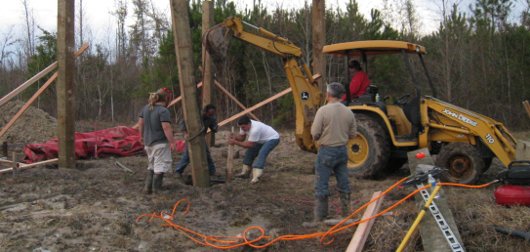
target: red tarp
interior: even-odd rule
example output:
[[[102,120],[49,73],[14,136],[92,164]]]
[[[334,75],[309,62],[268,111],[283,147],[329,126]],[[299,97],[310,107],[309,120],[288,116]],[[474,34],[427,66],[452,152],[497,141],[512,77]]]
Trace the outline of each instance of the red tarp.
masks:
[[[143,153],[144,147],[140,140],[140,136],[137,130],[129,127],[121,126],[92,132],[80,133],[75,132],[75,154],[77,159],[84,159],[92,157],[104,157],[112,155],[117,156],[129,156]],[[36,162],[50,159],[58,157],[58,139],[54,138],[44,143],[29,144],[24,147],[24,151],[25,157],[24,161],[28,163]],[[177,152],[183,152],[185,144],[186,143],[182,140],[176,142]]]

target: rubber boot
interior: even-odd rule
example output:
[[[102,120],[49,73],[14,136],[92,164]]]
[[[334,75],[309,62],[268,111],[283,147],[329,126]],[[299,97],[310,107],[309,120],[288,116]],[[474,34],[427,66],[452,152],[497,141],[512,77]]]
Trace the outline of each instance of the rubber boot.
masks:
[[[160,192],[162,188],[162,184],[164,173],[160,173],[158,174],[154,174],[153,185],[153,192],[156,193]]]
[[[251,182],[253,184],[257,183],[258,181],[259,183],[259,178],[261,177],[263,173],[263,169],[253,168],[252,170],[252,174],[253,176]]]
[[[152,170],[148,170],[148,172],[146,178],[144,187],[144,191],[146,194],[150,194],[152,193],[152,189],[153,179],[154,171]]]
[[[314,222],[322,222],[328,215],[328,197],[326,196],[322,196],[324,197],[317,197],[315,201],[314,216]]]
[[[349,215],[350,214],[351,198],[350,193],[340,193],[340,200],[341,204],[342,216],[345,217]]]
[[[236,177],[240,178],[244,178],[248,176],[251,170],[250,166],[248,165],[243,165],[243,169],[242,169],[241,173],[237,174]]]

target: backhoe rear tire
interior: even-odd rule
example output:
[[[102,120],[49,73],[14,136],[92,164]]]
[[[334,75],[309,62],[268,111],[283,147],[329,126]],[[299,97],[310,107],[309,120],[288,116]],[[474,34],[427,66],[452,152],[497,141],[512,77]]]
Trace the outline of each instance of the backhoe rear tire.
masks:
[[[472,184],[478,181],[478,180],[485,169],[484,161],[479,151],[473,145],[466,143],[450,143],[443,146],[438,155],[436,161],[436,165],[448,169],[442,178],[443,181],[467,184]]]
[[[390,145],[389,138],[386,131],[376,118],[363,114],[355,114],[357,123],[357,128],[358,136],[348,142],[348,168],[350,175],[362,178],[370,178],[372,179],[381,177],[385,171],[390,155]]]

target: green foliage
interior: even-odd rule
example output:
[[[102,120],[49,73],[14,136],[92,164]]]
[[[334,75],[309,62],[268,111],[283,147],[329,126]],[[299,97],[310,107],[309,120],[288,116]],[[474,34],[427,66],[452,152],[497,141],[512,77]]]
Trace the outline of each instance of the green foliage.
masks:
[[[36,47],[36,53],[29,59],[28,66],[28,75],[32,76],[39,72],[55,61],[56,61],[57,46],[56,39],[56,33],[51,33],[45,30],[41,29],[42,35],[38,37],[38,44]]]
[[[47,31],[43,29],[39,28],[43,34],[38,37],[38,42],[35,54],[31,56],[27,64],[28,73],[28,77],[34,76],[36,74],[53,63],[56,59],[57,51],[56,34]],[[41,106],[41,102],[47,105],[48,108],[54,108],[53,103],[55,92],[54,84],[43,93],[38,100],[36,105],[40,107]],[[33,85],[23,92],[23,97],[26,99],[32,96],[40,87],[43,84],[50,78],[54,71],[46,75]]]

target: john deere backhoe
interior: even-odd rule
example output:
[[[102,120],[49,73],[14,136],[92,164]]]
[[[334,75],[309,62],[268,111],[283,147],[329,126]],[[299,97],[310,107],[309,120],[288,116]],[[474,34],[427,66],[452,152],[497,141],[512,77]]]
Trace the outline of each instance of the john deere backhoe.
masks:
[[[370,87],[367,94],[351,101],[348,106],[355,115],[358,122],[358,137],[348,142],[350,174],[366,177],[374,177],[382,175],[390,168],[399,167],[406,162],[406,152],[414,149],[426,147],[433,154],[437,154],[436,164],[448,169],[446,180],[464,183],[474,183],[490,165],[493,157],[497,157],[505,166],[516,159],[516,151],[517,141],[500,122],[429,96],[421,96],[420,86],[412,70],[409,57],[414,54],[419,58],[431,88],[433,87],[422,57],[426,52],[425,48],[419,45],[400,41],[359,41],[328,45],[323,48],[324,53],[347,58],[358,57],[365,59],[371,56],[395,54],[403,56],[416,88],[413,94],[404,96],[392,103],[377,100],[377,88]],[[315,80],[319,75],[313,75],[307,65],[302,62],[302,50],[288,40],[262,28],[244,22],[235,16],[225,20],[221,25],[213,28],[226,34],[226,28],[236,38],[279,56],[283,60],[285,73],[292,90],[296,113],[296,140],[301,149],[316,153],[317,147],[310,136],[310,127],[317,109],[325,102],[322,94]],[[219,42],[209,36],[207,40],[212,54],[216,53],[212,45]]]

